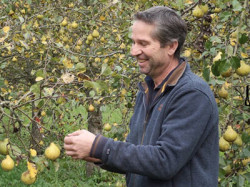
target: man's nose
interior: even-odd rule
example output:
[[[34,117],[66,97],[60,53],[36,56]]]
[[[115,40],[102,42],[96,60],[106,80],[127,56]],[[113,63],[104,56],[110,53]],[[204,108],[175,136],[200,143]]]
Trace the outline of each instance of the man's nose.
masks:
[[[132,56],[137,56],[141,54],[142,52],[142,50],[135,44],[133,44],[131,48],[131,51],[130,52]]]

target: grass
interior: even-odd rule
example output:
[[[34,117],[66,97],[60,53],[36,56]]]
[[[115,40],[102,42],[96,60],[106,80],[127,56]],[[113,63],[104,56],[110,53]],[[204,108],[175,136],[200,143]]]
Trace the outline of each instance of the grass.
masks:
[[[42,171],[38,173],[36,182],[29,186],[44,187],[68,187],[66,186],[75,187],[82,186],[92,187],[100,186],[98,187],[116,186],[117,181],[121,181],[124,185],[125,181],[124,176],[119,174],[108,172],[104,170],[100,169],[96,169],[91,177],[87,177],[85,170],[86,162],[81,160],[73,160],[69,157],[66,157],[58,159],[59,168],[56,172],[53,162],[49,161],[48,167],[47,167]],[[0,183],[0,187],[25,187],[26,185],[22,183],[20,179],[22,172],[26,171],[26,164],[23,160],[21,163],[12,170],[8,172],[4,172],[1,168],[0,173],[1,178]]]

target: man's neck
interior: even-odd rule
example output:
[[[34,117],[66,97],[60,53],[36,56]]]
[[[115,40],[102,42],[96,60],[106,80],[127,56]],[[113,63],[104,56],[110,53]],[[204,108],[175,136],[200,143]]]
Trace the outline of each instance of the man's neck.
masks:
[[[178,59],[173,59],[171,63],[165,68],[164,69],[160,74],[160,75],[154,78],[152,76],[152,78],[154,82],[155,88],[157,88],[162,82],[169,74],[169,73],[177,67],[179,63]]]

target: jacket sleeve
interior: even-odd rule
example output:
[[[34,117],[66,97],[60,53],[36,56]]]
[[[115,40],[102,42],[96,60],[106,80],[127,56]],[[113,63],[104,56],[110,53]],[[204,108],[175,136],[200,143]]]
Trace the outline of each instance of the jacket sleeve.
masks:
[[[101,159],[106,166],[120,170],[124,172],[135,173],[157,179],[167,180],[173,176],[184,166],[188,163],[199,148],[206,137],[213,127],[209,127],[208,123],[212,115],[212,111],[213,109],[209,99],[202,91],[194,89],[189,89],[175,94],[170,103],[168,103],[167,114],[162,125],[161,135],[155,145],[136,145],[126,142],[115,141],[112,139],[100,136],[98,141],[95,141],[95,149],[91,152],[91,156]]]

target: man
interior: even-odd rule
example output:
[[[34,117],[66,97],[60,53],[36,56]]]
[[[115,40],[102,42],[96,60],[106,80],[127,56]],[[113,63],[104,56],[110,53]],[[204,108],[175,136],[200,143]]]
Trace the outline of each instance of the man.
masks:
[[[140,83],[133,115],[130,124],[130,131],[126,142],[115,141],[100,135],[95,135],[85,130],[77,131],[65,137],[65,142],[64,147],[68,155],[78,159],[84,159],[87,161],[98,162],[102,168],[112,171],[126,174],[126,178],[127,186],[144,187],[166,186],[167,187],[213,187],[217,186],[219,150],[218,145],[218,115],[217,106],[212,92],[207,84],[200,78],[192,73],[189,66],[185,60],[180,57],[180,51],[185,40],[187,30],[185,22],[170,8],[157,6],[135,14],[135,20],[132,27],[132,38],[133,44],[131,50],[131,54],[137,59],[140,72],[147,75],[144,83]]]

